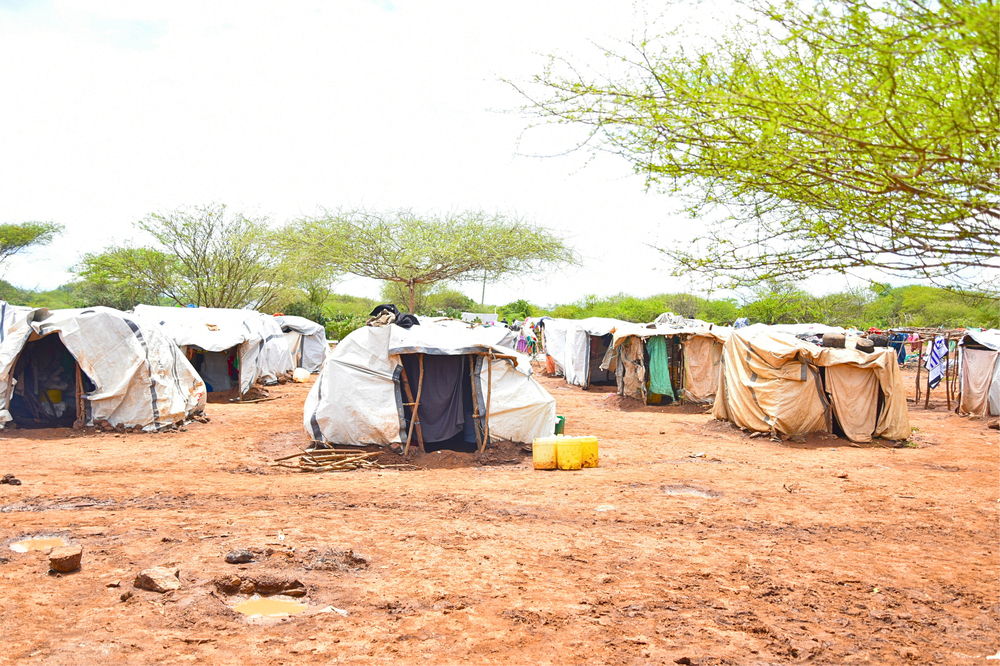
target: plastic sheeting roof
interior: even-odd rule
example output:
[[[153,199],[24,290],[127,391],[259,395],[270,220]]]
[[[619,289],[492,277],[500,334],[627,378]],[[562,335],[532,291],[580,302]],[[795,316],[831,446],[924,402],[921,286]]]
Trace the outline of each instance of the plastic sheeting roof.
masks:
[[[154,327],[145,326],[137,319],[112,308],[94,307],[83,309],[65,309],[55,310],[18,308],[6,329],[0,348],[0,423],[12,420],[8,407],[15,388],[12,375],[18,356],[31,337],[57,334],[64,345],[96,387],[86,395],[86,425],[92,425],[103,420],[112,424],[154,430],[182,421],[204,408],[206,397],[205,385],[175,344]]]
[[[347,335],[330,355],[307,398],[304,413],[304,429],[314,440],[353,445],[402,443],[406,438],[403,400],[400,382],[402,367],[400,355],[406,353],[456,355],[493,350],[497,353],[514,357],[514,363],[501,359],[478,363],[476,373],[479,395],[484,396],[490,373],[492,381],[489,427],[493,437],[519,442],[530,442],[536,437],[552,434],[555,416],[555,401],[532,377],[528,358],[508,348],[496,346],[483,338],[483,329],[428,323],[405,329],[395,325],[360,328]]]

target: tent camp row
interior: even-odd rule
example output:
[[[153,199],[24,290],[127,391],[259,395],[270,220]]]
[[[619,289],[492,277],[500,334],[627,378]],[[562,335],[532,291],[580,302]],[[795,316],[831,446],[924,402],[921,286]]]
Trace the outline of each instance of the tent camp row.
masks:
[[[900,440],[909,436],[905,391],[893,351],[884,347],[870,354],[852,348],[836,349],[819,346],[800,338],[831,333],[843,334],[845,329],[817,324],[794,325],[789,327],[756,325],[738,329],[722,327],[665,313],[648,326],[608,319],[588,320],[544,320],[544,347],[568,382],[586,388],[594,384],[615,382],[618,394],[648,403],[685,402],[712,404],[714,416],[750,430],[795,436],[813,432],[835,432],[859,443],[878,437]],[[607,375],[595,374],[595,366]]]
[[[107,424],[153,431],[184,421],[203,410],[209,391],[230,391],[243,395],[257,382],[276,383],[279,376],[294,370],[293,346],[299,361],[319,369],[326,350],[325,338],[320,346],[317,324],[296,317],[289,321],[246,310],[203,308],[176,308],[139,305],[130,314],[106,307],[53,310],[13,306],[0,300],[0,425],[12,422],[27,427]],[[298,338],[289,342],[291,332]]]

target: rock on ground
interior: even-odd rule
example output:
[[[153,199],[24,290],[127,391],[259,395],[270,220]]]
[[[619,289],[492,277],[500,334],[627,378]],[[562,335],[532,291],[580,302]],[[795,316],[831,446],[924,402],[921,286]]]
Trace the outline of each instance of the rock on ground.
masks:
[[[49,565],[51,570],[60,573],[69,573],[80,569],[82,558],[82,546],[78,545],[69,545],[54,548],[49,554]]]
[[[179,579],[179,570],[175,567],[167,567],[160,566],[148,568],[142,571],[137,575],[134,584],[135,587],[160,593],[179,589],[181,586]]]

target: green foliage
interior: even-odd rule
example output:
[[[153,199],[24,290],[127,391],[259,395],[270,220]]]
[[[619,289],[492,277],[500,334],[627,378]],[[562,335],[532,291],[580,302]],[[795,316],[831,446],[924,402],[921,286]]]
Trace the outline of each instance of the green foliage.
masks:
[[[499,319],[512,323],[518,320],[523,320],[528,317],[537,315],[538,309],[527,301],[523,299],[520,299],[497,308],[497,312]]]
[[[79,293],[77,285],[71,284],[63,285],[53,290],[45,291],[36,291],[16,287],[5,281],[0,280],[0,299],[14,304],[35,307],[44,307],[52,309],[81,307],[85,304]]]
[[[351,332],[365,325],[368,318],[367,315],[349,314],[341,314],[331,314],[325,323],[326,334],[328,339],[333,340],[341,340]]]
[[[645,298],[634,297],[623,294],[604,298],[591,295],[575,303],[560,305],[550,309],[549,314],[554,317],[567,318],[605,317],[640,323],[648,323],[664,312],[673,312],[689,318],[697,318],[717,324],[729,324],[737,317],[737,306],[733,301],[726,299],[708,299],[690,294],[676,293],[657,295]]]
[[[195,304],[204,307],[251,307],[263,310],[310,296],[328,275],[295,257],[276,251],[277,242],[265,218],[251,218],[238,213],[228,213],[225,206],[203,206],[149,216],[135,225],[155,239],[154,247],[113,247],[100,253],[86,255],[76,270],[94,298],[120,307],[141,302],[156,302],[163,298],[179,305]]]
[[[326,324],[328,318],[322,306],[311,303],[308,301],[297,301],[287,305],[280,310],[283,314],[303,317],[322,325]]]
[[[440,217],[415,215],[409,212],[386,214],[355,211],[302,220],[287,226],[281,235],[286,241],[306,250],[313,260],[322,262],[331,269],[404,285],[407,298],[395,304],[402,310],[420,312],[419,291],[437,283],[448,281],[495,279],[514,272],[533,269],[547,263],[569,261],[573,258],[562,240],[543,229],[506,216],[473,211]]]
[[[1000,5],[993,1],[855,0],[741,0],[758,20],[745,22],[711,45],[690,47],[676,34],[665,33],[607,54],[613,73],[581,71],[573,61],[555,59],[536,80],[539,90],[523,91],[533,112],[551,121],[581,125],[591,135],[585,145],[620,155],[647,179],[648,186],[695,197],[687,209],[694,216],[729,216],[708,229],[691,250],[664,250],[682,273],[696,269],[747,287],[767,278],[796,280],[815,271],[872,267],[900,276],[989,285],[1000,266],[1000,35]]]
[[[17,253],[29,247],[44,245],[48,244],[57,234],[63,230],[63,226],[49,222],[27,222],[18,224],[0,224],[0,263]]]
[[[373,299],[342,294],[333,293],[327,296],[323,302],[323,309],[325,314],[331,317],[335,315],[362,315],[366,317],[379,302]]]

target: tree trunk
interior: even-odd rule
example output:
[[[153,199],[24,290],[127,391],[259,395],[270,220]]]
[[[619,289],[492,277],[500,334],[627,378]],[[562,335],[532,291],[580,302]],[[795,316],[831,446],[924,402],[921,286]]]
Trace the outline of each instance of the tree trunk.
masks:
[[[416,285],[412,281],[407,283],[407,285],[409,292],[409,312],[415,315],[415,293]]]

